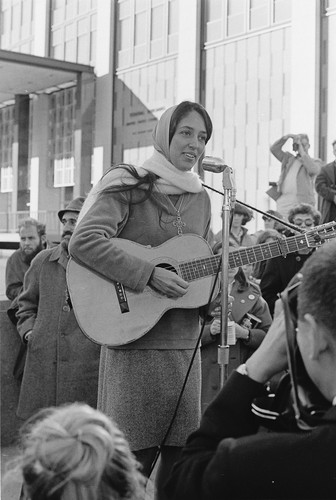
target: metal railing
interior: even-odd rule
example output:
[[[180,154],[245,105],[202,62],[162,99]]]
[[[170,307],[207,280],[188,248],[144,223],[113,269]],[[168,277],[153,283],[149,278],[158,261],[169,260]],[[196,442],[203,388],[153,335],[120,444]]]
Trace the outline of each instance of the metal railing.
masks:
[[[36,219],[40,222],[46,224],[46,230],[47,234],[59,235],[60,231],[60,222],[58,218],[57,211],[50,211],[42,210],[44,211],[32,212],[27,211],[9,212],[0,212],[0,233],[17,233],[18,227],[20,222],[27,217],[31,217]]]

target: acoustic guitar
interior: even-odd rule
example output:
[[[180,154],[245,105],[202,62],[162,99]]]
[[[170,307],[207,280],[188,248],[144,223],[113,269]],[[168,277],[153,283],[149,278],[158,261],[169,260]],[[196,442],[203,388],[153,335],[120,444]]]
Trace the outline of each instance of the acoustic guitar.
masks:
[[[94,342],[111,347],[127,344],[136,340],[143,336],[156,324],[166,311],[175,308],[197,308],[208,303],[220,261],[220,255],[214,255],[208,243],[200,236],[193,234],[185,234],[168,240],[158,247],[146,247],[134,242],[119,238],[114,239],[113,244],[129,254],[173,271],[190,284],[187,293],[179,298],[168,298],[148,286],[140,293],[123,286],[121,283],[108,280],[70,258],[67,268],[67,281],[71,300],[77,321],[83,333]],[[306,233],[284,239],[232,251],[229,255],[229,268],[237,267],[280,256],[310,247],[317,247],[327,240],[336,237],[335,221],[312,228]],[[218,284],[215,288],[213,299],[218,293]]]

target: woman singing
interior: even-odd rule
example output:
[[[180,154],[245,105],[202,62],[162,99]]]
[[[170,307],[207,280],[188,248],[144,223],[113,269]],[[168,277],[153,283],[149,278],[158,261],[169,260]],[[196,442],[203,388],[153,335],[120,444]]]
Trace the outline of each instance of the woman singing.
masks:
[[[199,176],[191,170],[204,153],[205,147],[212,133],[211,119],[205,109],[197,103],[185,101],[164,111],[153,132],[154,153],[140,168],[124,164],[116,166],[109,170],[89,195],[72,238],[70,252],[77,261],[110,280],[117,281],[139,293],[148,285],[165,296],[178,299],[188,292],[188,283],[175,273],[122,251],[115,246],[115,238],[123,238],[143,245],[155,247],[178,235],[193,233],[206,238],[209,230],[210,220],[210,200],[202,185]],[[115,420],[125,434],[133,452],[143,466],[143,473],[148,475],[159,444],[164,437],[171,420],[199,332],[199,309],[175,309],[166,312],[150,331],[134,342],[115,348],[102,348],[100,371],[98,408]],[[188,435],[198,426],[200,415],[200,388],[201,384],[200,357],[198,353],[171,431],[161,451],[161,462],[156,481],[158,498],[163,499],[162,486]]]

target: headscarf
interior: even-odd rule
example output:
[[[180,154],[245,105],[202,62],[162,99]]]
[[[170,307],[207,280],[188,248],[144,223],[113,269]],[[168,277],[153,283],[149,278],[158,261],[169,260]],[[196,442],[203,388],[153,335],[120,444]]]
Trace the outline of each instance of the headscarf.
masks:
[[[169,132],[171,117],[177,106],[177,104],[167,109],[162,115],[156,125],[152,133],[154,150],[152,156],[143,163],[142,167],[135,167],[140,176],[143,177],[149,172],[156,174],[159,178],[155,183],[154,189],[165,194],[182,194],[185,192],[197,193],[203,190],[201,179],[197,173],[190,171],[182,171],[178,169],[171,163],[169,151],[170,147],[169,142]],[[139,182],[126,170],[117,166],[106,173],[91,190],[88,195],[79,216],[78,221],[79,222],[95,202],[102,191],[113,186],[131,185]]]

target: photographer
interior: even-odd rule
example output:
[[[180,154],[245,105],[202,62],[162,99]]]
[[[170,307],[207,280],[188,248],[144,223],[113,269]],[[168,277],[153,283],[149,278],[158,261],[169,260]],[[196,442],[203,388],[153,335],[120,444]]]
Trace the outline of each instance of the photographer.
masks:
[[[287,367],[287,351],[284,313],[281,301],[277,303],[275,319],[259,349],[231,375],[216,399],[210,405],[203,416],[199,429],[189,437],[180,461],[176,463],[166,488],[169,495],[175,500],[188,498],[204,500],[213,500],[227,498],[328,499],[335,498],[336,484],[335,464],[336,434],[336,283],[336,242],[330,242],[310,257],[302,268],[302,281],[298,289],[298,315],[297,342],[308,375],[330,405],[317,425],[308,431],[274,432],[258,432],[258,425],[251,411],[251,404],[254,399],[266,392],[264,384],[273,376]]]
[[[314,183],[314,179],[319,172],[323,162],[319,159],[314,159],[309,156],[308,151],[310,147],[308,135],[304,134],[288,134],[276,141],[270,148],[271,153],[281,162],[281,170],[280,177],[277,184],[277,194],[276,198],[277,210],[286,218],[291,207],[302,202],[315,206]],[[284,152],[282,148],[289,139],[293,140],[292,148],[295,155],[289,152]]]

